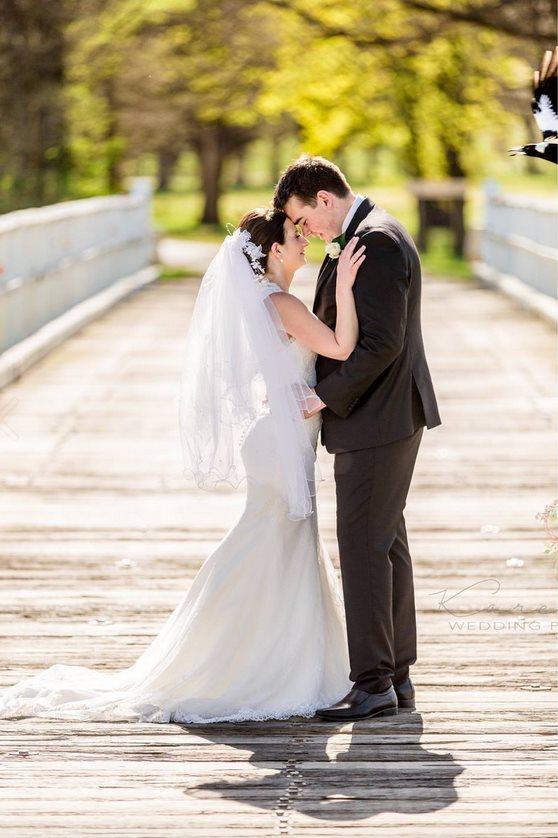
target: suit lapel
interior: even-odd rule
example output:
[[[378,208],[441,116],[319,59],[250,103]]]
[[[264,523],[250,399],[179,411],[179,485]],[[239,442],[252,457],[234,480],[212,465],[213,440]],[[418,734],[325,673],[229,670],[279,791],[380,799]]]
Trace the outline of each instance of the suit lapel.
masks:
[[[336,265],[336,260],[326,257],[320,268],[318,276],[314,299],[313,309],[314,313],[317,307],[318,297],[321,290],[327,279]]]
[[[318,275],[318,281],[323,274],[324,272],[327,268],[328,264],[332,261],[328,255],[326,255],[320,266],[319,272]]]
[[[374,207],[374,202],[365,197],[359,206],[352,219],[345,233],[345,237],[347,242],[352,238],[359,225]]]
[[[317,308],[319,295],[327,280],[337,268],[337,260],[326,256],[320,268],[317,281],[313,306],[314,314]],[[374,204],[370,199],[366,198],[360,204],[351,221],[346,231],[346,240],[348,241],[354,234],[358,226],[373,208]]]

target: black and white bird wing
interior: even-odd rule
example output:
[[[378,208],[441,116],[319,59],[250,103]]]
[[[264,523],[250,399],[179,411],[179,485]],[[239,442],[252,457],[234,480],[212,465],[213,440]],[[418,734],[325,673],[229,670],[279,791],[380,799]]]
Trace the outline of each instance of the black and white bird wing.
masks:
[[[534,116],[538,126],[542,133],[544,141],[558,136],[558,106],[557,102],[558,62],[558,45],[552,50],[548,50],[544,53],[539,70],[534,71],[533,89],[534,93],[531,105]]]

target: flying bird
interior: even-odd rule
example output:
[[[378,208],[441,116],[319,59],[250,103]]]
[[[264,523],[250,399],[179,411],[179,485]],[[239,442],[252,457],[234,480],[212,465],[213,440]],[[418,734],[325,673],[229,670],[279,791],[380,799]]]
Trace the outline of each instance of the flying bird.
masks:
[[[557,93],[558,71],[558,45],[552,50],[548,50],[544,53],[539,70],[534,71],[533,88],[533,98],[531,102],[531,106],[535,119],[543,137],[542,142],[530,144],[508,150],[513,155],[521,154],[546,160],[558,164],[558,118]]]

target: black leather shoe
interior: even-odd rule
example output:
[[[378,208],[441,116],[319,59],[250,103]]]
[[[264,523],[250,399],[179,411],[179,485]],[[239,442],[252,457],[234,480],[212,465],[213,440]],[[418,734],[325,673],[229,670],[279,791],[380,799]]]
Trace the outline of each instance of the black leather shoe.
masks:
[[[409,676],[404,681],[399,684],[394,684],[394,688],[397,696],[398,704],[398,709],[401,710],[410,712],[416,710],[415,701],[415,689]]]
[[[325,720],[342,721],[350,721],[377,716],[397,715],[398,709],[397,696],[394,689],[391,685],[387,690],[377,693],[369,693],[355,687],[342,699],[330,707],[316,710],[316,715]]]

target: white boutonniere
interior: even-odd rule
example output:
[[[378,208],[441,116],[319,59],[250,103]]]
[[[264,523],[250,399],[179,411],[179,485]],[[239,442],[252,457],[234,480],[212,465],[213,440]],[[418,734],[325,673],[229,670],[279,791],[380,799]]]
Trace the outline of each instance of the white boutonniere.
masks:
[[[325,251],[327,255],[332,259],[338,259],[340,255],[342,249],[339,242],[333,241],[325,245]]]

